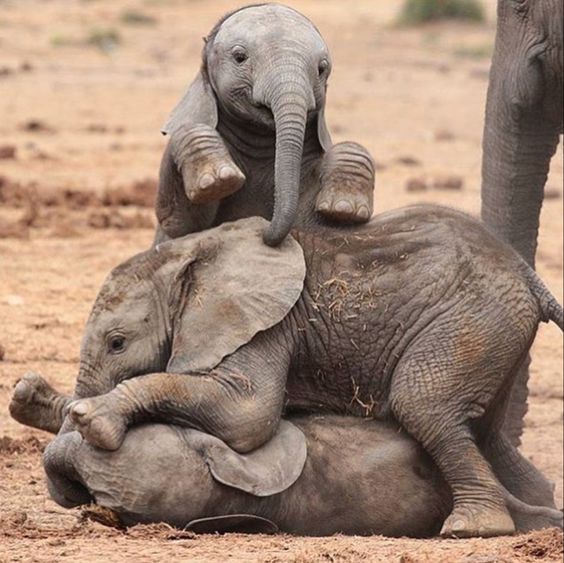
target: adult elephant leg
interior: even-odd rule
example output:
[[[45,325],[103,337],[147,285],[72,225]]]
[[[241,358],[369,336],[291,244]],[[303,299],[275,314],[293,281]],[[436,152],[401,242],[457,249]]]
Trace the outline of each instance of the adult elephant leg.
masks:
[[[341,223],[363,223],[369,220],[373,212],[373,197],[375,178],[375,167],[373,159],[366,149],[357,143],[349,142],[344,142],[332,146],[324,155],[321,173],[321,188],[317,198],[316,209],[320,215],[329,220]]]
[[[557,147],[559,134],[562,130],[562,1],[539,2],[499,0],[498,5],[497,33],[488,89],[483,147],[482,182],[482,218],[500,238],[509,243],[534,267],[540,213],[550,161]],[[514,445],[519,445],[527,407],[529,367],[530,359],[528,358],[520,368],[513,387],[507,411],[504,431]]]

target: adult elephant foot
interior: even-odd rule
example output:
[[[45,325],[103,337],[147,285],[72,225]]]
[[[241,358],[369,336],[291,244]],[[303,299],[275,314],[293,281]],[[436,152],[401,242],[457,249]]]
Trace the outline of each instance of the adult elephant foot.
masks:
[[[453,511],[445,521],[441,530],[441,536],[455,538],[482,537],[488,537],[512,534],[515,532],[515,526],[513,520],[505,508],[498,506],[486,508],[482,502],[479,506],[474,506],[470,504],[458,504]]]
[[[375,168],[373,160],[369,153],[361,145],[351,142],[344,142],[332,146],[324,156],[321,177],[321,189],[316,200],[316,211],[327,220],[342,223],[358,224],[368,222],[373,212],[373,196],[375,177]]]
[[[193,204],[204,204],[224,198],[239,190],[245,182],[245,176],[233,161],[223,141],[216,130],[206,125],[197,125],[193,127],[182,127],[173,134],[172,139],[174,160],[182,174],[186,195]]]
[[[42,377],[36,373],[28,372],[17,383],[9,406],[9,410],[12,417],[19,422],[25,425],[54,433],[58,432],[62,423],[65,408],[70,402],[71,398],[60,394]]]

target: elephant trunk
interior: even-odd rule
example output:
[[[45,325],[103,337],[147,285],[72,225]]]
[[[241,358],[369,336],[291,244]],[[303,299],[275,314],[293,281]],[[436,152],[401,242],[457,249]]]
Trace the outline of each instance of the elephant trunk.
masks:
[[[88,504],[94,500],[81,482],[78,474],[75,469],[73,461],[77,454],[82,439],[78,433],[74,432],[60,433],[57,438],[48,445],[43,455],[43,463],[46,474],[48,490],[52,498],[60,505],[66,508],[71,508],[79,505]]]
[[[263,235],[264,242],[270,246],[278,246],[288,234],[296,218],[299,194],[302,156],[308,111],[315,109],[315,99],[311,88],[308,83],[304,70],[292,67],[285,70],[277,69],[276,78],[267,82],[264,94],[264,102],[272,111],[276,130],[275,159],[275,169],[274,178],[275,184],[273,216],[269,226]]]
[[[558,129],[543,121],[541,116],[536,115],[517,124],[493,118],[499,111],[491,108],[484,131],[481,198],[482,202],[481,214],[484,222],[491,227],[494,233],[515,248],[530,265],[534,268],[538,233],[540,212],[544,196],[544,190],[549,168],[550,160],[556,149],[558,142]]]

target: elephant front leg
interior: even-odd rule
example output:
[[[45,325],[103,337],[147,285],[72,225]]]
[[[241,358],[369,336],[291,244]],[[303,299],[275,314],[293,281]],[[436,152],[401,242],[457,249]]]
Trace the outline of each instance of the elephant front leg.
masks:
[[[66,408],[72,400],[69,396],[63,395],[54,390],[40,375],[31,372],[24,375],[15,386],[9,409],[11,416],[20,423],[52,433],[57,433],[62,425]]]
[[[272,354],[257,355],[256,345],[248,344],[218,366],[208,375],[196,375],[172,373],[155,373],[137,377],[124,381],[107,394],[75,401],[69,406],[69,417],[79,431],[88,442],[104,449],[115,450],[119,448],[124,439],[128,427],[141,422],[154,421],[185,426],[206,432],[221,439],[233,449],[239,452],[251,451],[267,442],[277,429],[282,410],[288,362],[272,365]]]
[[[321,171],[321,188],[316,201],[316,211],[327,220],[339,223],[352,224],[368,222],[373,212],[373,197],[375,178],[375,167],[373,159],[366,149],[357,143],[349,142],[344,142],[332,146],[324,156]]]
[[[185,192],[188,199],[192,204],[204,204],[219,200],[228,196],[239,190],[245,182],[245,176],[232,159],[222,139],[216,130],[206,125],[200,124],[192,127],[182,127],[174,133],[171,140],[173,157],[183,178]]]

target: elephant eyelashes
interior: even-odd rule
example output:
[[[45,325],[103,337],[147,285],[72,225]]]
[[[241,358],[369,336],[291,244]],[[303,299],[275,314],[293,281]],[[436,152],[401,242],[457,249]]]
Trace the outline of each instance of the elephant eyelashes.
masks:
[[[247,60],[248,59],[248,55],[244,49],[240,47],[235,47],[232,51],[232,56],[235,61],[237,64],[241,64]]]
[[[111,353],[117,353],[122,352],[125,348],[125,338],[122,336],[115,336],[110,339],[109,344],[109,349]]]
[[[328,71],[329,67],[329,63],[326,59],[322,59],[324,60],[321,60],[318,66],[318,73],[319,77],[321,77],[325,75]]]

